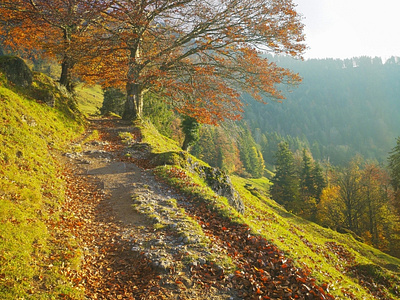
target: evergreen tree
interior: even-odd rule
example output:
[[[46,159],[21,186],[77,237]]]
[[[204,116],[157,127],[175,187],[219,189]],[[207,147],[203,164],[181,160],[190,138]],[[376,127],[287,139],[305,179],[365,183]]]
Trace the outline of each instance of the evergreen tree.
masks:
[[[388,165],[390,177],[390,181],[392,186],[394,190],[395,202],[394,204],[398,212],[399,215],[400,213],[400,138],[399,136],[396,140],[396,145],[392,150],[388,159],[389,165]]]
[[[123,113],[125,98],[126,97],[124,93],[119,89],[115,88],[107,88],[103,90],[104,97],[102,106],[100,109],[101,114],[104,115],[110,113],[114,113],[120,115]]]
[[[317,201],[317,205],[318,204],[321,198],[322,192],[323,190],[327,185],[323,172],[321,165],[318,163],[316,161],[312,170],[312,174],[314,187],[314,196]]]
[[[398,137],[396,146],[393,148],[388,159],[391,179],[391,183],[395,190],[395,191],[399,191],[400,189],[400,137]]]
[[[218,152],[217,147],[215,144],[215,128],[211,125],[203,125],[200,129],[200,137],[199,141],[192,146],[190,150],[191,154],[206,162],[210,165],[214,167],[218,167]]]
[[[195,118],[187,116],[183,116],[183,120],[181,125],[183,133],[185,134],[185,138],[183,144],[182,149],[188,151],[190,147],[198,141],[200,137],[199,135],[200,129],[200,123],[197,122]]]
[[[240,146],[239,151],[240,149],[240,157],[244,167],[246,171],[250,176],[255,178],[259,178],[263,176],[264,166],[264,161],[261,152],[258,150],[257,145],[253,138],[249,129],[245,128],[243,133],[240,139],[241,140],[239,144]]]
[[[161,134],[166,135],[164,136],[172,137],[173,131],[172,125],[174,120],[178,119],[178,117],[162,99],[154,93],[149,92],[144,95],[145,99],[143,109],[143,113],[144,117],[148,118]]]
[[[303,149],[302,164],[302,166],[300,174],[300,189],[301,193],[304,198],[309,197],[314,197],[315,193],[315,191],[314,180],[312,171],[313,167],[312,164],[311,157],[307,154],[306,149]]]
[[[240,159],[239,151],[237,143],[238,143],[238,139],[235,135],[235,131],[232,127],[226,128],[223,126],[202,125],[200,131],[200,140],[191,148],[190,153],[203,160],[212,166],[220,168],[229,174],[235,173],[243,175],[243,165]]]
[[[278,145],[278,150],[276,154],[276,171],[275,175],[272,180],[273,185],[271,188],[271,195],[273,199],[279,203],[284,205],[289,210],[297,209],[298,194],[298,180],[295,171],[293,154],[290,150],[287,142],[283,142]]]

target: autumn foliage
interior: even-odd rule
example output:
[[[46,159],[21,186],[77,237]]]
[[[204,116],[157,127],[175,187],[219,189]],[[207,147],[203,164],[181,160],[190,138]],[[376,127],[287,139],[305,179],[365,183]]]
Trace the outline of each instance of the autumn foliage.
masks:
[[[199,122],[214,124],[226,119],[238,119],[243,106],[240,97],[241,93],[248,93],[258,100],[263,101],[262,94],[279,100],[283,98],[276,85],[283,83],[296,84],[300,79],[297,75],[263,58],[261,53],[282,53],[299,58],[305,48],[300,15],[296,13],[294,4],[289,0],[219,0],[211,2],[196,0],[168,0],[139,1],[135,0],[91,1],[73,0],[69,1],[47,0],[34,1],[18,0],[14,1],[3,1],[1,7],[2,34],[8,33],[13,44],[30,48],[38,47],[48,54],[56,55],[62,63],[63,71],[60,81],[68,87],[71,83],[70,75],[72,70],[88,82],[99,82],[104,86],[124,87],[127,93],[125,118],[140,118],[142,114],[144,93],[151,90],[163,96],[173,109],[180,113],[196,118]],[[24,36],[29,31],[29,38]]]
[[[13,50],[30,55],[55,58],[60,62],[62,70],[60,76],[60,83],[70,91],[73,91],[73,70],[76,64],[82,60],[82,53],[85,53],[84,33],[91,30],[93,23],[100,17],[100,12],[108,7],[107,1],[89,0],[71,0],[67,1],[59,0],[3,0],[0,6],[0,33],[2,43]]]

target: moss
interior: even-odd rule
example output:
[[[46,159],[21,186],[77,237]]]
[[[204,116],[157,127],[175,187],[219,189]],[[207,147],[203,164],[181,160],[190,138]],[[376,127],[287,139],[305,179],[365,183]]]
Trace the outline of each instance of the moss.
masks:
[[[89,142],[94,141],[99,139],[99,132],[97,130],[93,130],[82,142],[84,144]]]
[[[163,165],[175,165],[179,166],[184,167],[188,165],[187,160],[188,156],[187,152],[181,151],[180,152],[174,151],[170,151],[168,152],[156,153],[154,154],[152,160],[151,158],[151,163],[156,166]]]
[[[120,131],[119,136],[124,144],[128,144],[128,145],[132,143],[134,140],[134,138],[130,132],[121,132]]]
[[[172,208],[176,208],[178,207],[177,202],[177,200],[172,198],[164,200],[163,204],[168,205],[166,206],[171,206]]]
[[[0,70],[5,73],[8,80],[14,84],[21,87],[27,87],[31,85],[33,80],[32,77],[32,72],[26,64],[21,58],[14,56],[0,56]]]

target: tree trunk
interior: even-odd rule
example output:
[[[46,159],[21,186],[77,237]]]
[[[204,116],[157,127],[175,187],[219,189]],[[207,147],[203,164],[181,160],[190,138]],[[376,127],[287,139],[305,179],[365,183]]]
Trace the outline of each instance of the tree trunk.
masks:
[[[66,87],[67,91],[71,92],[71,94],[74,90],[74,86],[72,81],[72,77],[71,70],[73,66],[72,56],[68,54],[69,48],[70,50],[71,38],[71,27],[67,26],[63,28],[63,35],[64,51],[61,67],[62,68],[61,73],[60,79],[59,81],[62,86]]]
[[[66,56],[64,56],[61,67],[62,68],[61,73],[60,79],[59,81],[62,86],[66,87],[66,88],[69,92],[73,92],[74,90],[74,86],[72,80],[71,72],[72,64],[70,59]]]
[[[186,134],[185,137],[182,147],[182,150],[187,151],[191,150],[190,149],[190,146],[191,140]]]
[[[136,120],[142,118],[143,106],[143,87],[140,83],[140,73],[143,66],[140,65],[140,50],[139,45],[137,40],[135,40],[130,51],[130,56],[129,67],[127,77],[126,91],[127,97],[124,112],[122,117],[126,120]]]
[[[123,115],[123,119],[128,120],[135,120],[140,119],[142,118],[143,110],[143,100],[142,89],[139,84],[133,83],[128,83],[126,88],[127,92],[127,97],[125,105],[125,107]]]

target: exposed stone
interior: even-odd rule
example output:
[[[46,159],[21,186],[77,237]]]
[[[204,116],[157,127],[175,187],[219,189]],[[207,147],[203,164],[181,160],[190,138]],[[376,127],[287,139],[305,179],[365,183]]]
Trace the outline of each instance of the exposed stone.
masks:
[[[33,81],[33,76],[31,71],[24,61],[20,58],[15,56],[0,56],[0,70],[6,74],[8,80],[17,86],[26,87],[31,85]]]
[[[201,258],[198,258],[198,261],[200,265],[202,265],[206,264],[207,261],[203,258],[199,257]]]
[[[162,153],[154,154],[150,164],[157,165],[178,165],[193,172],[198,173],[206,182],[211,189],[219,195],[228,198],[228,203],[240,213],[243,214],[245,210],[245,206],[238,193],[233,186],[229,176],[223,171],[218,168],[214,168],[198,162],[194,162],[187,152],[182,151],[180,152],[171,151]]]
[[[198,173],[206,182],[214,192],[215,192],[219,195],[227,198],[230,205],[236,209],[239,213],[243,214],[245,211],[245,207],[243,202],[239,194],[235,189],[232,184],[230,177],[223,171],[217,168],[214,168],[199,164],[198,162],[195,162],[190,165],[191,170]]]
[[[178,165],[182,167],[187,167],[187,163],[189,156],[187,152],[182,151],[178,152],[174,151],[169,151],[171,152],[166,152],[153,154],[153,156],[151,160],[151,164],[156,165]]]

